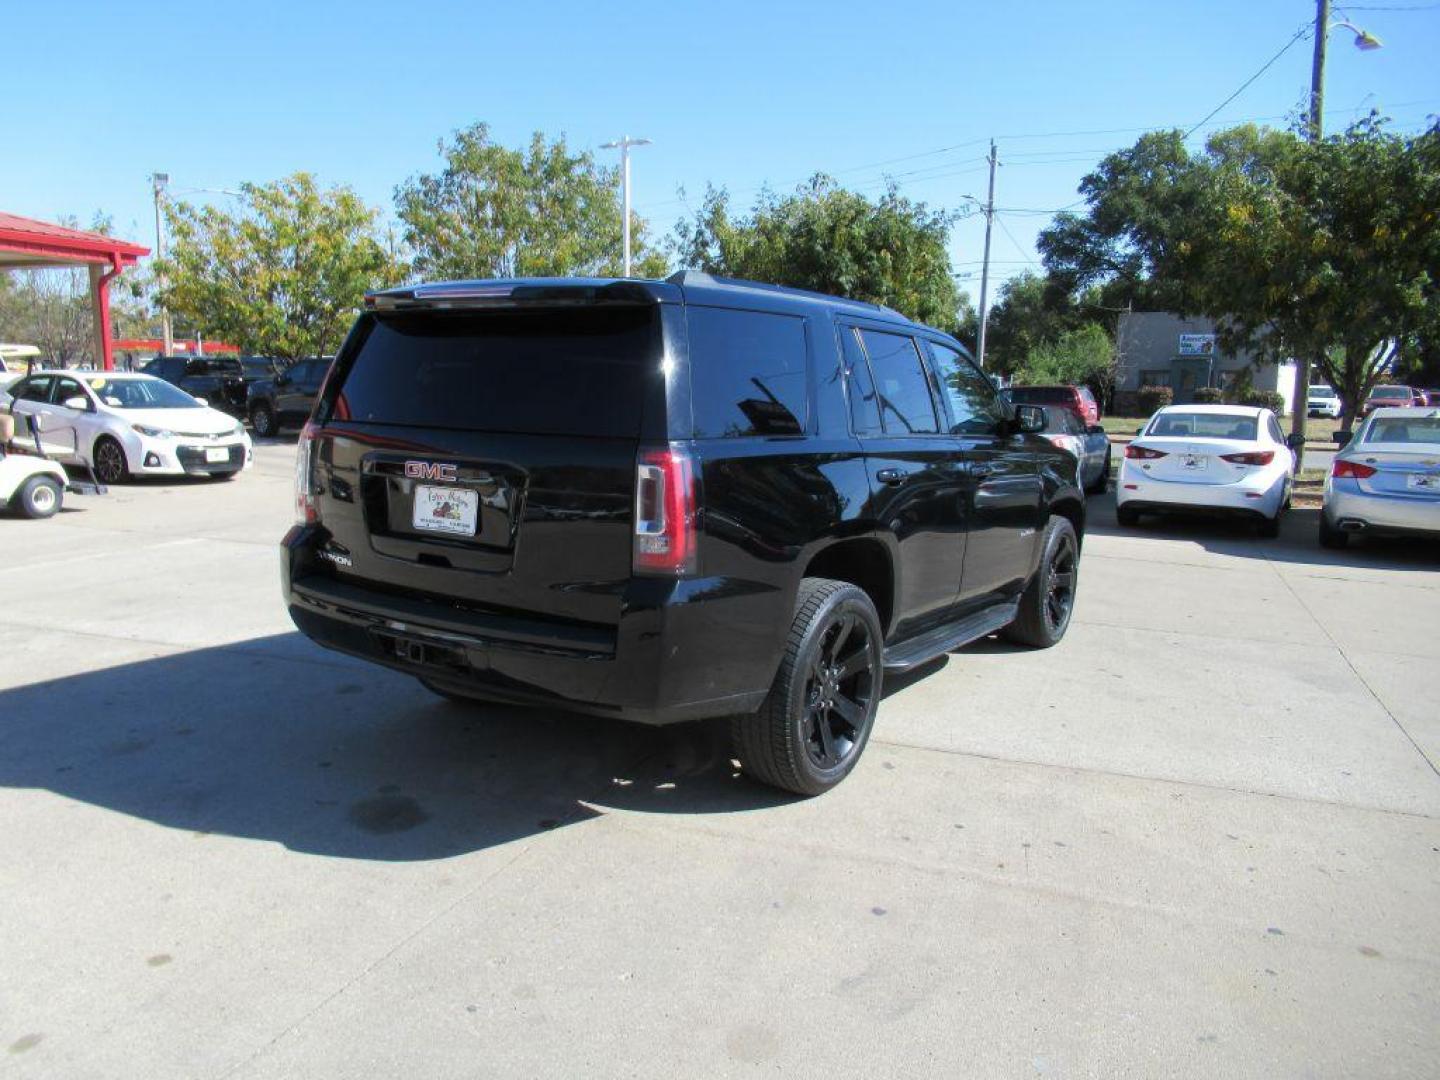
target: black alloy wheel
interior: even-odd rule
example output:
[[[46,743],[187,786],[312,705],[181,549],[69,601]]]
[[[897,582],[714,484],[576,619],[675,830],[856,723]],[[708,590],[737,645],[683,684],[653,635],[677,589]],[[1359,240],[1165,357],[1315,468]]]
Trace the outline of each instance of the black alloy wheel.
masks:
[[[1047,648],[1056,644],[1063,638],[1072,617],[1078,582],[1080,544],[1074,527],[1068,519],[1052,515],[1045,528],[1038,567],[1018,600],[1016,619],[1003,631],[1007,638],[1020,644],[1038,648]]]
[[[123,448],[116,440],[108,436],[103,436],[95,442],[93,461],[94,472],[98,481],[104,484],[117,484],[123,482],[128,476],[128,469]]]
[[[1061,536],[1050,553],[1049,564],[1045,577],[1047,583],[1044,606],[1044,615],[1048,630],[1057,635],[1062,634],[1068,623],[1074,603],[1078,558],[1078,550],[1073,530]]]
[[[256,406],[251,415],[251,422],[257,436],[268,437],[274,434],[276,430],[275,416],[273,412],[267,405],[262,404]]]
[[[806,711],[803,732],[807,753],[816,767],[823,770],[837,769],[856,751],[868,726],[878,667],[870,640],[870,630],[855,613],[846,613],[834,620],[826,629],[811,667],[805,693]]]

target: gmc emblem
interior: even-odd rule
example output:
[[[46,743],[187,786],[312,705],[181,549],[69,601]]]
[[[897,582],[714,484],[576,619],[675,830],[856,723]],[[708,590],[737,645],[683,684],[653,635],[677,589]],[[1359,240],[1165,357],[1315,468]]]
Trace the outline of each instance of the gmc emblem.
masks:
[[[404,463],[404,475],[408,478],[454,482],[458,480],[457,465],[410,460]]]

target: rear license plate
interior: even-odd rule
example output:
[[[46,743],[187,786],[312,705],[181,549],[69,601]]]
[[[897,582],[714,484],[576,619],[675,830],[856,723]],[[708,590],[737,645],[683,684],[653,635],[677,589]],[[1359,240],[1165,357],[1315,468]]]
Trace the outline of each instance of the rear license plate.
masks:
[[[1193,470],[1197,471],[1207,468],[1208,462],[1208,456],[1204,455],[1186,454],[1182,454],[1181,459],[1182,467],[1187,470]]]
[[[205,450],[205,459],[207,463],[224,463],[229,461],[229,449],[225,447],[207,447]]]
[[[1407,478],[1407,487],[1412,490],[1440,493],[1440,473],[1410,473]]]
[[[412,525],[419,530],[473,537],[477,531],[479,493],[472,490],[424,485],[417,485],[414,490]]]

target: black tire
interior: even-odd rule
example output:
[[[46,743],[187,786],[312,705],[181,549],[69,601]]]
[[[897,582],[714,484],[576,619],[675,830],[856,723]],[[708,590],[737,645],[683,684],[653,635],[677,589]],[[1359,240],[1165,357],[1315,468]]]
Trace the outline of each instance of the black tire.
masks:
[[[1285,512],[1283,504],[1273,518],[1261,517],[1256,527],[1258,537],[1270,539],[1278,538],[1281,531],[1281,524]]]
[[[63,500],[63,486],[51,476],[34,476],[27,480],[13,497],[13,504],[22,516],[33,519],[42,519],[54,516],[61,508]]]
[[[92,466],[96,480],[107,485],[123,483],[129,479],[130,474],[123,447],[117,440],[107,435],[103,435],[96,439],[93,450]]]
[[[1079,544],[1073,525],[1064,517],[1052,516],[1046,526],[1040,564],[1021,597],[1017,617],[1004,631],[1005,637],[1017,643],[1037,648],[1047,648],[1056,644],[1063,638],[1072,615],[1078,582]]]
[[[229,470],[231,471],[216,472],[208,474],[211,480],[226,481],[234,480],[239,474],[239,470]]]
[[[267,404],[258,404],[252,409],[250,418],[256,436],[269,437],[275,435],[278,429],[274,412]]]
[[[1140,514],[1132,508],[1122,505],[1116,506],[1116,518],[1119,525],[1125,527],[1135,527],[1139,524],[1140,518]]]
[[[1107,491],[1112,463],[1111,450],[1107,447],[1104,463],[1101,472],[1092,485],[1086,489],[1087,494],[1096,495],[1102,494]]]
[[[1323,509],[1319,515],[1318,536],[1318,542],[1323,549],[1342,550],[1349,546],[1350,535],[1329,525]]]
[[[785,651],[769,694],[757,713],[735,717],[731,723],[732,749],[744,772],[762,783],[802,795],[818,795],[836,786],[854,769],[868,740],[879,703],[883,677],[883,633],[873,602],[864,591],[847,582],[807,577],[801,583]]]

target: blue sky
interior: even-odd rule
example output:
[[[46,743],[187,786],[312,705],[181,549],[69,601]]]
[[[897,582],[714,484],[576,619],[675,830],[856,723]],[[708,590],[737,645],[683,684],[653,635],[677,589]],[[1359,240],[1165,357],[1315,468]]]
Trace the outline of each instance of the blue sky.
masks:
[[[999,141],[997,205],[1021,211],[1001,215],[993,244],[994,273],[1001,278],[1031,265],[1034,236],[1053,209],[1075,201],[1076,182],[1104,152],[1130,143],[1144,127],[1194,125],[1252,75],[1315,13],[1309,0],[1153,0],[1149,2],[871,3],[616,3],[281,3],[253,0],[245,4],[12,4],[3,21],[8,40],[0,114],[0,209],[40,218],[107,212],[125,237],[153,244],[148,174],[168,170],[174,189],[223,188],[309,169],[325,183],[346,183],[389,214],[393,187],[409,174],[437,167],[436,139],[479,119],[489,122],[500,141],[517,146],[537,129],[589,148],[625,133],[655,140],[634,154],[635,206],[659,233],[669,229],[710,183],[728,187],[743,206],[764,183],[784,191],[819,169],[871,195],[892,175],[907,194],[936,206],[964,208],[967,195],[984,197],[986,140]],[[1333,129],[1372,106],[1392,114],[1403,131],[1440,112],[1440,3],[1399,0],[1337,7],[1386,43],[1378,52],[1359,53],[1343,29],[1332,34],[1326,89],[1327,127]],[[1282,125],[1303,103],[1310,77],[1310,41],[1297,42],[1209,126],[1263,117]],[[956,227],[951,256],[971,295],[977,295],[982,226],[972,218]]]

